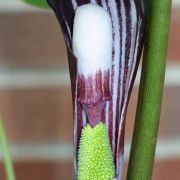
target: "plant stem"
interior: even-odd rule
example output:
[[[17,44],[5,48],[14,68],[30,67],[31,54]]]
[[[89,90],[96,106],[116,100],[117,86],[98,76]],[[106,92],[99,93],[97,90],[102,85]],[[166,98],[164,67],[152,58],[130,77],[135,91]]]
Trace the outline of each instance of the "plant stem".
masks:
[[[141,77],[137,111],[132,143],[129,163],[127,175],[127,180],[150,180],[152,176],[154,160],[157,138],[161,107],[163,91],[165,72],[167,50],[168,38],[168,33],[170,16],[171,10],[171,0],[149,0],[148,12],[147,17],[147,25],[145,37],[145,43]]]
[[[15,175],[12,162],[10,155],[8,144],[4,128],[3,123],[1,117],[0,118],[0,143],[2,151],[4,162],[5,169],[7,178],[7,180],[15,180]]]

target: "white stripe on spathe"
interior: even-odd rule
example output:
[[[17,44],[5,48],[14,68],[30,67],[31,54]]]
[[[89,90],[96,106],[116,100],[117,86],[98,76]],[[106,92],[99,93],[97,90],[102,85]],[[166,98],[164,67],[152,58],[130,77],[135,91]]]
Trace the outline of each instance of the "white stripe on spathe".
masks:
[[[85,110],[83,108],[82,112],[82,116],[83,124],[83,128],[87,123],[87,118]]]
[[[105,112],[105,122],[107,130],[108,133],[109,131],[109,105],[110,107],[109,101],[106,102],[106,106],[105,109],[106,107]]]
[[[77,0],[72,0],[72,4],[74,9],[76,9],[78,5],[76,1]]]
[[[130,3],[130,11],[131,19],[130,17],[131,23],[131,41],[130,54],[128,64],[128,72],[127,76],[125,89],[125,93],[124,98],[125,96],[124,103],[125,105],[128,99],[128,94],[131,82],[133,75],[134,70],[135,68],[136,62],[133,61],[137,59],[136,57],[137,53],[136,52],[134,53],[135,50],[137,50],[138,43],[138,39],[137,38],[137,42],[135,42],[136,40],[136,34],[137,30],[136,26],[137,22],[137,15],[136,17],[137,12],[136,7],[134,3],[135,2],[131,0]],[[125,112],[126,106],[123,106],[122,109],[123,110],[119,112],[121,113],[120,116],[121,118],[119,119],[123,119]],[[122,125],[123,121],[120,121],[119,130],[119,136],[121,132],[122,130]],[[135,44],[136,43],[137,43],[136,46],[134,46]],[[123,86],[119,87],[122,88],[122,87]]]
[[[91,0],[91,3],[96,4],[97,4],[96,0]]]
[[[120,135],[122,132],[122,119],[124,119],[122,115],[123,112],[121,111],[122,105],[122,97],[124,96],[123,93],[123,82],[124,78],[125,60],[126,42],[127,33],[126,30],[126,19],[125,6],[124,1],[121,1],[121,7],[120,12],[121,10],[121,16],[122,20],[121,27],[122,28],[121,35],[122,40],[121,51],[120,64],[121,62],[120,80],[119,85],[120,93],[119,97],[120,97],[118,104],[119,102],[119,107],[116,108],[119,108],[119,113],[121,114],[117,114],[120,116],[120,120],[118,129],[118,137],[117,141],[119,141]],[[123,157],[122,150],[121,152],[116,154],[116,161],[117,171],[122,172],[123,161]],[[120,147],[118,146],[120,145],[118,142],[117,147],[117,152],[118,152]],[[118,175],[121,176],[121,175],[122,174]]]
[[[107,10],[107,5],[105,1],[106,0],[101,0],[101,1],[103,8]]]
[[[73,131],[74,135],[73,137],[74,139],[74,146],[77,146],[78,143],[76,142],[78,141],[77,138],[76,134],[77,134],[78,127],[77,116],[78,112],[77,99],[77,92],[78,78],[76,80],[76,89],[75,93],[74,108],[74,113],[72,114],[74,114],[73,118],[74,124],[74,133]],[[73,148],[74,151],[73,154],[75,158],[77,155],[77,147]],[[74,167],[76,173],[77,168],[77,164],[75,160],[74,163]]]
[[[119,21],[116,4],[114,0],[109,0],[108,2],[110,9],[113,26],[114,34],[114,41],[113,45],[115,50],[114,49],[115,54],[114,52],[113,66],[112,73],[114,73],[113,82],[111,82],[111,87],[113,84],[113,90],[112,94],[113,100],[112,98],[113,108],[113,117],[112,138],[112,147],[113,155],[115,152],[115,133],[116,115],[116,105],[117,99],[118,85],[119,69],[119,65],[120,47],[120,28]]]
[[[131,14],[130,12],[131,19],[130,17],[131,23],[131,44],[129,60],[128,64],[128,68],[129,70],[127,76],[126,85],[125,94],[126,92],[126,96],[129,90],[129,82],[131,85],[130,80],[131,74],[134,73],[134,68],[132,67],[136,66],[137,63],[133,61],[137,60],[136,56],[134,59],[135,53],[134,54],[135,50],[136,46],[137,48],[138,42],[138,41],[136,42],[137,24],[137,12],[136,7],[134,1],[135,0],[130,0],[130,10]],[[137,43],[137,45],[135,44],[136,43]]]
[[[108,100],[105,104],[105,122],[107,130],[108,133],[109,131],[109,107],[110,105]],[[106,0],[101,0],[102,6],[107,12],[107,5],[105,1]],[[110,78],[109,76],[109,83],[111,89],[111,75],[110,77],[111,73],[111,68],[110,70],[110,75],[109,73]]]
[[[122,112],[120,111],[121,107],[122,101],[123,88],[123,84],[122,86],[123,82],[124,76],[125,58],[125,51],[126,47],[125,49],[126,43],[126,21],[125,8],[124,1],[121,1],[121,9],[122,25],[122,40],[121,53],[122,51],[121,56],[121,60],[120,58],[121,64],[121,76],[119,85],[120,87],[119,86],[120,90],[120,95],[119,108],[119,112]],[[119,115],[120,117],[120,114]]]

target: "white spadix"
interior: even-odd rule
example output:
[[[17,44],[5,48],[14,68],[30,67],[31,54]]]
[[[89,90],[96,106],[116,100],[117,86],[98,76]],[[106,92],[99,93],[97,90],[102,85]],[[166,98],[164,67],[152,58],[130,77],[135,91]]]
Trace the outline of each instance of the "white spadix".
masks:
[[[108,13],[108,12],[98,5],[96,5],[91,3],[89,4],[83,5],[77,8],[75,14],[73,32],[73,51],[78,61],[78,74],[81,74],[85,76],[91,75],[99,71],[99,70],[104,71],[109,70],[112,64],[112,25],[110,17]]]
[[[77,8],[75,14],[74,20],[73,35],[73,52],[77,59],[78,79],[77,94],[77,98],[78,102],[82,104],[87,115],[90,126],[95,126],[100,121],[102,109],[105,103],[105,101],[109,101],[111,99],[111,95],[109,86],[110,71],[112,63],[112,44],[113,40],[112,33],[112,26],[111,19],[107,11],[98,5],[90,3],[90,4],[83,5]]]

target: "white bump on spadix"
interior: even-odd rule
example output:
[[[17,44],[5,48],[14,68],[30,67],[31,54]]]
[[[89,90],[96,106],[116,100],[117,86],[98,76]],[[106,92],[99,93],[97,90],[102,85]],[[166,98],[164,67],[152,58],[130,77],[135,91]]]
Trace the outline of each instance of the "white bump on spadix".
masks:
[[[89,4],[83,5],[78,7],[75,14],[73,32],[73,51],[78,60],[78,73],[81,74],[86,75],[90,75],[95,73],[100,70],[103,71],[110,69],[110,68],[112,64],[112,25],[110,17],[107,11],[102,8],[101,6],[93,4]]]

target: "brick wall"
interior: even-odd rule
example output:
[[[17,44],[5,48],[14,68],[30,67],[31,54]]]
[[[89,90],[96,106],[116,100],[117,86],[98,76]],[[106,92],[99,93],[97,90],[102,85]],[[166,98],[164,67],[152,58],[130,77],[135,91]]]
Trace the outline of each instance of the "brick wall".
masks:
[[[0,106],[0,110],[4,119],[9,140],[11,144],[12,155],[15,161],[15,167],[18,180],[54,180],[61,179],[63,180],[72,179],[72,154],[71,148],[73,123],[72,122],[72,111],[70,85],[68,75],[67,58],[63,38],[58,25],[53,14],[48,11],[30,11],[9,13],[0,11]],[[163,103],[160,127],[159,136],[158,154],[156,160],[153,180],[167,180],[171,179],[176,180],[180,180],[180,148],[178,140],[180,136],[180,124],[179,120],[180,114],[179,108],[180,104],[180,80],[171,71],[172,77],[168,74],[168,79],[165,86]],[[180,12],[179,8],[174,8],[172,13],[169,42],[168,55],[168,68],[172,66],[180,69],[180,53],[179,49],[180,39]],[[130,143],[134,121],[138,90],[138,85],[136,84],[131,97],[128,110],[126,132],[126,145]],[[65,73],[66,80],[59,79],[66,84],[61,83],[49,82],[58,80],[57,76]],[[0,167],[0,179],[5,180],[3,167],[1,162]],[[45,76],[39,74],[36,72],[44,72]],[[173,85],[169,82],[175,76],[173,80]],[[56,157],[53,152],[62,157]],[[59,72],[54,76],[53,71]],[[38,80],[44,82],[38,84]],[[170,142],[171,148],[167,147]],[[47,147],[47,151],[42,148]]]

